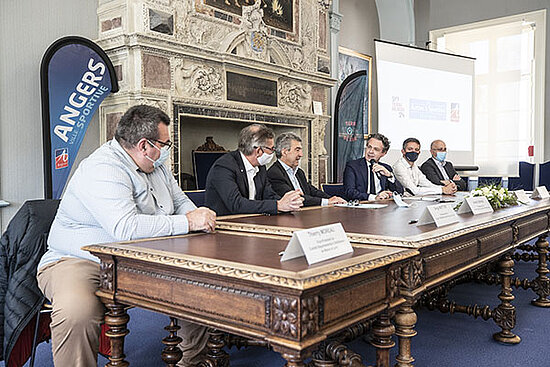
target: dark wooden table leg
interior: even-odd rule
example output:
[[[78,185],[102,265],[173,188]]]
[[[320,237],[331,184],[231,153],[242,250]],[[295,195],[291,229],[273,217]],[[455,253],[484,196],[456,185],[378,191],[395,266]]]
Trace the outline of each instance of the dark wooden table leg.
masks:
[[[304,367],[306,366],[304,362],[303,361],[303,357],[298,354],[293,354],[283,353],[282,356],[287,362],[285,366],[286,367]]]
[[[509,253],[502,257],[498,264],[499,268],[498,273],[502,276],[501,288],[501,292],[498,297],[502,303],[493,310],[493,319],[498,326],[502,329],[500,332],[494,334],[493,338],[497,341],[507,344],[517,344],[521,341],[520,337],[510,331],[515,327],[516,319],[516,309],[511,303],[515,298],[512,293],[511,282],[511,278],[514,274],[513,268],[514,262]]]
[[[224,333],[218,330],[209,327],[208,331],[209,335],[209,339],[207,343],[208,352],[207,352],[205,360],[199,364],[199,367],[230,367],[230,362],[229,355],[224,351],[225,343]]]
[[[396,360],[396,367],[412,367],[413,365],[414,359],[411,354],[411,338],[415,336],[417,333],[414,329],[417,320],[417,316],[412,307],[413,301],[407,298],[407,301],[400,307],[395,316],[395,323],[396,335],[398,336],[399,346],[399,351]]]
[[[169,325],[164,328],[169,332],[169,336],[165,337],[162,341],[166,346],[162,352],[162,359],[168,367],[176,367],[177,362],[181,360],[183,354],[182,351],[178,348],[178,344],[182,341],[181,337],[177,336],[177,332],[180,328],[177,324],[177,320],[171,316]]]
[[[127,328],[127,324],[129,320],[129,315],[126,313],[125,306],[113,303],[106,304],[108,311],[105,317],[105,322],[111,329],[105,333],[110,338],[111,351],[111,355],[109,358],[110,362],[106,364],[106,367],[126,367],[130,364],[125,360],[124,349],[124,338],[130,332]]]
[[[376,349],[376,367],[390,367],[390,357],[389,353],[391,348],[395,346],[395,342],[391,339],[395,332],[395,327],[391,322],[388,314],[385,312],[377,318],[372,327],[373,335],[371,343]]]
[[[536,243],[536,250],[538,254],[538,266],[536,270],[538,274],[537,278],[533,280],[533,290],[539,297],[531,302],[534,305],[540,307],[550,307],[550,300],[547,298],[550,294],[550,280],[547,276],[549,270],[547,266],[547,257],[549,244],[546,238],[549,234],[545,233],[539,237]]]

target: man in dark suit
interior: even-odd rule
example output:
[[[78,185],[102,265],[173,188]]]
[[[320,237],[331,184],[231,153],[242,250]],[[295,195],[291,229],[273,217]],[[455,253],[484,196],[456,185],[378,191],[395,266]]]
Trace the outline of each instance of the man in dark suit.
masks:
[[[445,143],[441,140],[436,140],[431,143],[430,150],[432,157],[425,161],[420,168],[429,181],[437,185],[443,186],[447,184],[455,185],[458,191],[467,191],[467,182],[459,176],[454,168],[452,163],[446,160],[447,151]]]
[[[253,124],[242,129],[239,135],[238,150],[226,154],[219,158],[211,168],[207,176],[205,198],[206,206],[215,211],[217,215],[262,213],[273,214],[298,210],[303,204],[303,198],[299,191],[294,190],[282,196],[277,195],[269,183],[265,166],[272,160],[274,153],[273,139],[274,135],[273,130],[261,124]]]
[[[378,161],[385,156],[390,146],[389,140],[382,134],[377,133],[371,134],[367,137],[367,143],[365,151],[365,157],[355,160],[347,162],[344,172],[344,187],[347,198],[351,200],[380,200],[387,199],[392,197],[393,192],[403,193],[403,187],[395,177],[391,167],[387,164]]]
[[[314,206],[346,203],[345,199],[335,196],[331,197],[327,194],[310,184],[307,180],[304,171],[299,167],[300,161],[303,155],[301,140],[299,136],[289,131],[278,136],[275,143],[275,153],[278,159],[271,167],[268,171],[268,178],[275,192],[281,196],[290,191],[295,190],[299,190],[303,193],[304,199],[304,206]]]

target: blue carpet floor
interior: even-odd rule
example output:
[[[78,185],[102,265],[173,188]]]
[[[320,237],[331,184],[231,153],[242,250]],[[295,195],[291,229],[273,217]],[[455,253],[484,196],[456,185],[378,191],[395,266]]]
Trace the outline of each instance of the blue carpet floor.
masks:
[[[550,309],[538,308],[530,305],[534,292],[514,289],[515,300],[514,304],[517,308],[517,324],[514,330],[522,339],[521,343],[515,346],[503,345],[493,341],[492,334],[500,329],[491,321],[484,321],[460,314],[450,315],[424,309],[418,310],[417,336],[413,338],[413,354],[416,366],[452,367],[457,366],[511,367],[516,366],[532,366],[545,367],[550,366],[550,339],[547,334],[550,329]],[[125,352],[132,367],[146,367],[163,366],[160,356],[163,346],[160,341],[167,333],[162,329],[169,321],[167,316],[137,309],[130,309],[130,333],[126,338]],[[234,348],[230,350],[232,367],[280,367],[284,365],[284,361],[277,353],[257,347],[238,350]],[[489,304],[492,308],[498,304],[499,287],[474,284],[466,284],[455,287],[451,293],[450,298],[462,304]],[[375,364],[375,349],[360,338],[351,344],[352,349],[363,356],[365,363],[369,365]],[[50,343],[43,343],[38,345],[36,367],[53,367]],[[534,279],[536,264],[522,262],[515,265],[516,276]],[[101,356],[97,366],[104,366],[107,360]],[[391,355],[394,362],[397,351],[395,346]],[[5,365],[1,362],[0,367]]]

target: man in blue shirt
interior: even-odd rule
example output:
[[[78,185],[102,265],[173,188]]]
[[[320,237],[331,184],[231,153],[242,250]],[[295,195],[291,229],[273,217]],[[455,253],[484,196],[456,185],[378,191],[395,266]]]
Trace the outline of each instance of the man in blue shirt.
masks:
[[[103,320],[104,308],[95,293],[99,285],[99,259],[80,248],[90,244],[124,241],[141,238],[184,234],[190,231],[215,231],[216,214],[207,208],[197,208],[181,190],[169,170],[164,164],[169,155],[171,144],[168,127],[170,120],[166,114],[157,108],[141,105],[130,108],[121,119],[117,127],[115,138],[100,147],[80,164],[67,186],[49,234],[47,251],[39,264],[37,277],[40,288],[53,305],[51,329],[54,366],[96,366],[99,343],[100,324]],[[197,326],[190,323],[183,323],[183,333],[189,330],[196,334]],[[197,349],[202,349],[207,340],[204,329],[198,329],[203,334]]]

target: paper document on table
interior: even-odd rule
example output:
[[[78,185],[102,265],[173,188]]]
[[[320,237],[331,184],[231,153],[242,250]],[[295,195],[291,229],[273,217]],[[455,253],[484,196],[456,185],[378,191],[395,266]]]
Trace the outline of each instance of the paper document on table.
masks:
[[[394,193],[393,198],[394,202],[400,207],[408,207],[411,205],[409,204],[404,202],[402,199],[401,195]]]
[[[387,207],[387,204],[386,204],[366,203],[364,204],[355,204],[357,205],[351,204],[336,204],[333,206],[340,207],[352,208],[369,209],[377,209]]]

